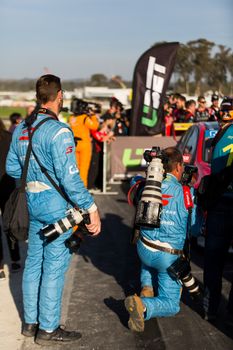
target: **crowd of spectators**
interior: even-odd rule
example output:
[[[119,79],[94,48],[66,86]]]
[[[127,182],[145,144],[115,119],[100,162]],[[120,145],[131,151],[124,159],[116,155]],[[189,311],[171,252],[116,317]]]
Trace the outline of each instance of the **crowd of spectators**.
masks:
[[[103,142],[111,143],[119,136],[127,136],[129,133],[129,116],[123,107],[122,103],[116,98],[112,97],[109,103],[109,109],[103,114],[99,116],[99,128],[96,130],[91,130],[92,142],[92,155],[90,167],[88,177],[88,188],[93,192],[98,191],[102,187],[103,173]]]
[[[174,123],[190,123],[210,121],[218,121],[219,105],[219,97],[217,94],[213,94],[211,98],[211,105],[207,107],[207,101],[203,95],[198,96],[197,101],[193,99],[186,100],[185,96],[175,93],[167,96],[163,105],[164,119],[164,130],[163,132],[165,136],[175,136],[175,128]]]

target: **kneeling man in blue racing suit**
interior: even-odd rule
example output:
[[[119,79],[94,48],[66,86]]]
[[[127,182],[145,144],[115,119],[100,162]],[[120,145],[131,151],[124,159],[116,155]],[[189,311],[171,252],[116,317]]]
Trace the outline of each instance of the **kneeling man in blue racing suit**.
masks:
[[[137,249],[139,257],[141,261],[141,281],[142,289],[140,298],[136,295],[127,297],[125,301],[125,305],[130,317],[128,324],[130,329],[134,331],[140,332],[144,331],[144,321],[156,317],[163,317],[172,316],[179,312],[180,308],[181,286],[180,281],[172,279],[168,273],[167,270],[177,259],[182,253],[186,236],[188,213],[184,201],[184,195],[182,186],[179,181],[180,181],[184,170],[183,165],[183,159],[179,150],[173,146],[163,151],[169,161],[164,164],[166,176],[162,183],[161,189],[163,202],[163,207],[161,215],[160,228],[141,228],[140,233],[140,238],[137,243]],[[154,296],[153,286],[155,280],[158,287],[158,295]],[[195,217],[195,212],[193,212],[191,217]],[[153,248],[154,243],[158,248]]]
[[[78,332],[69,332],[59,327],[62,295],[65,273],[68,267],[71,255],[64,242],[72,233],[72,229],[70,229],[48,244],[40,230],[46,225],[55,223],[66,216],[66,212],[71,206],[57,191],[42,171],[35,158],[31,153],[27,176],[26,187],[30,221],[27,255],[23,277],[23,284],[24,324],[22,332],[25,336],[36,336],[36,342],[43,345],[51,343],[58,343],[78,340],[82,335]],[[41,107],[32,125],[32,129],[45,118],[52,117],[39,127],[35,132],[32,139],[32,148],[42,166],[47,169],[48,173],[67,196],[77,207],[88,212],[90,217],[90,224],[86,226],[93,235],[99,234],[101,225],[97,208],[92,197],[86,189],[79,175],[76,163],[74,138],[72,132],[67,125],[58,121],[57,116],[62,105],[63,97],[60,78],[49,74],[39,78],[36,85],[37,101]],[[29,140],[27,127],[24,121],[15,129],[10,150],[7,157],[6,169],[8,174],[15,178],[20,178],[22,173]]]

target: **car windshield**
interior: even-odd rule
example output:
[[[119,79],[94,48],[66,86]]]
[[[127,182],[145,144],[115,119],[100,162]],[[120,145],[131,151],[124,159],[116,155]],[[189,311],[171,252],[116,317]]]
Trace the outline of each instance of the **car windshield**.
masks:
[[[209,163],[210,163],[211,159],[211,148],[212,142],[215,136],[218,131],[217,129],[206,129],[205,132],[203,144],[203,161]]]

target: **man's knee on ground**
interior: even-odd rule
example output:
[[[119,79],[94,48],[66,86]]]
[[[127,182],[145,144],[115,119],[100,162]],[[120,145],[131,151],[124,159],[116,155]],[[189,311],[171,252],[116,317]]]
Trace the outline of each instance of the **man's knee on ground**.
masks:
[[[178,304],[173,304],[171,311],[171,313],[172,311],[171,316],[173,316],[179,313],[180,311],[180,305]]]
[[[180,303],[178,302],[174,302],[174,300],[170,299],[168,300],[166,300],[167,306],[167,316],[175,316],[178,312],[179,314],[180,308]]]

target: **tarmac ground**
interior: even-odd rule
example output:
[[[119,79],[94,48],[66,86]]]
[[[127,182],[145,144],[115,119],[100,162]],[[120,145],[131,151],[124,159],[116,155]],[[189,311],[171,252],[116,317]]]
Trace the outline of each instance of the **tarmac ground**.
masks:
[[[231,276],[233,272],[233,256],[229,255],[225,264],[222,293],[222,300],[218,321],[214,325],[203,319],[200,310],[192,301],[187,291],[183,290],[180,314],[173,317],[152,319],[146,322],[144,333],[133,333],[127,327],[128,315],[124,307],[124,300],[126,296],[139,292],[140,288],[139,275],[140,264],[137,255],[135,246],[129,243],[134,215],[134,209],[127,204],[126,194],[127,183],[121,185],[115,185],[111,188],[119,193],[115,195],[95,195],[95,200],[101,212],[102,224],[102,233],[96,238],[86,237],[80,248],[79,253],[74,255],[67,275],[63,299],[63,307],[61,324],[65,325],[67,329],[79,330],[82,334],[79,344],[59,345],[50,346],[49,349],[90,350],[136,350],[140,349],[159,350],[173,350],[177,349],[192,350],[233,350],[233,328],[225,324],[226,305],[230,287]],[[22,315],[22,294],[21,289],[22,271],[13,274],[10,270],[9,256],[6,252],[6,265],[7,279],[0,282],[0,349],[7,350],[31,350],[48,349],[34,343],[33,339],[24,337],[20,334]],[[194,247],[192,251],[192,273],[202,285],[203,279],[203,249]],[[22,266],[26,253],[26,244],[21,244]]]

